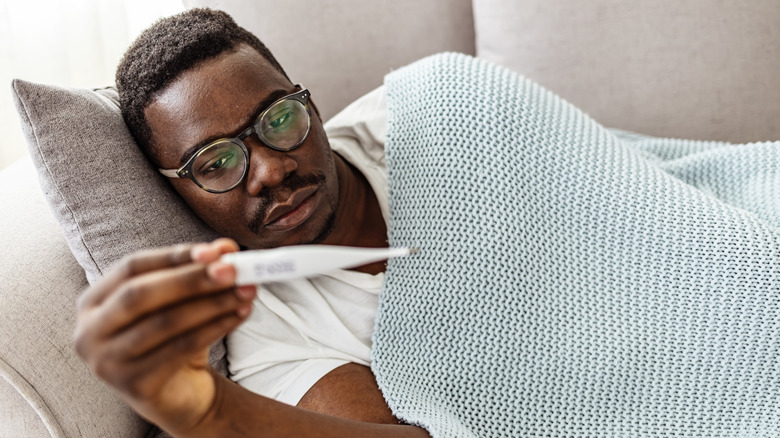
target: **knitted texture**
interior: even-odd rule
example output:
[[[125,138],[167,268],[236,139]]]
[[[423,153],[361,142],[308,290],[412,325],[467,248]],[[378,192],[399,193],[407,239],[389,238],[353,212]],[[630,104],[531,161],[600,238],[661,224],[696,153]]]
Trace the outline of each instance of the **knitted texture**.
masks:
[[[509,70],[460,54],[433,55],[385,77],[389,106],[387,154],[390,202],[390,245],[421,247],[421,254],[390,261],[377,315],[372,369],[391,409],[403,421],[425,427],[435,437],[779,437],[780,428],[780,141],[745,145],[655,138],[606,130],[570,104]]]

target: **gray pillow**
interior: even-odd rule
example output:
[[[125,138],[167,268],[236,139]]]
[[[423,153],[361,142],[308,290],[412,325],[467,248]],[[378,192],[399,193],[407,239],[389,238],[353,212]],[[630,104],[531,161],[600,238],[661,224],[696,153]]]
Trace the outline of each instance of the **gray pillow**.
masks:
[[[179,196],[148,162],[135,144],[122,118],[118,104],[118,94],[114,88],[92,90],[64,88],[27,82],[17,79],[12,82],[17,107],[32,158],[47,200],[64,233],[71,250],[92,283],[124,255],[141,249],[191,241],[200,241],[214,239],[217,235],[195,216]]]
[[[136,145],[123,120],[118,105],[118,93],[113,87],[93,90],[64,88],[27,82],[16,79],[12,84],[14,97],[32,159],[36,167],[46,199],[64,233],[71,251],[91,282],[97,280],[113,264],[125,255],[141,249],[187,242],[212,240],[218,236],[194,214],[167,182],[148,162]],[[219,342],[212,348],[210,362],[217,371],[226,374],[224,343]]]

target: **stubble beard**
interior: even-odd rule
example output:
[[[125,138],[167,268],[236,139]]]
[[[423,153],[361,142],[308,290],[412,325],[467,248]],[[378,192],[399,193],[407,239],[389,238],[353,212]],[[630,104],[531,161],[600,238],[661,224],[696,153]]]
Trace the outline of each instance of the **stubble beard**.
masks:
[[[316,185],[320,191],[325,188],[327,179],[324,173],[318,172],[308,175],[293,175],[281,186],[262,191],[257,196],[263,200],[257,208],[252,220],[248,224],[249,230],[256,235],[259,235],[265,219],[271,206],[276,202],[283,201],[287,195],[301,188]],[[336,193],[334,199],[326,197],[325,201],[330,208],[330,212],[327,217],[324,224],[317,235],[311,240],[307,242],[300,242],[300,244],[315,244],[320,243],[330,236],[335,227],[336,217],[336,213],[338,205],[338,185],[336,185]]]

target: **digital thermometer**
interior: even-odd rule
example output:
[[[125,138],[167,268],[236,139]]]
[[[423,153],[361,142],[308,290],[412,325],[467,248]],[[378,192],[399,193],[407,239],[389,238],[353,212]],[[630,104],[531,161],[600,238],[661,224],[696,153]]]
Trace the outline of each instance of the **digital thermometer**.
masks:
[[[237,269],[236,285],[246,285],[289,280],[308,277],[339,269],[347,269],[395,257],[402,257],[419,252],[418,248],[370,248],[324,245],[297,245],[265,250],[252,250],[226,254],[221,257],[221,261],[232,265]]]

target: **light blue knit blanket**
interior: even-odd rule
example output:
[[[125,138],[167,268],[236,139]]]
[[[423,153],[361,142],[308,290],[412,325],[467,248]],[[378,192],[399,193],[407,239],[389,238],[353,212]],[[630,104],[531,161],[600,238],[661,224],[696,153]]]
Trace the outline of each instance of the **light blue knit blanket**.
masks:
[[[462,55],[448,54],[432,56],[386,76],[390,112],[387,151],[390,198],[390,243],[394,246],[420,246],[422,254],[390,261],[376,322],[372,368],[391,409],[402,420],[425,427],[436,437],[780,437],[780,141],[745,145],[653,138],[606,130],[579,110],[534,83],[500,67]]]

